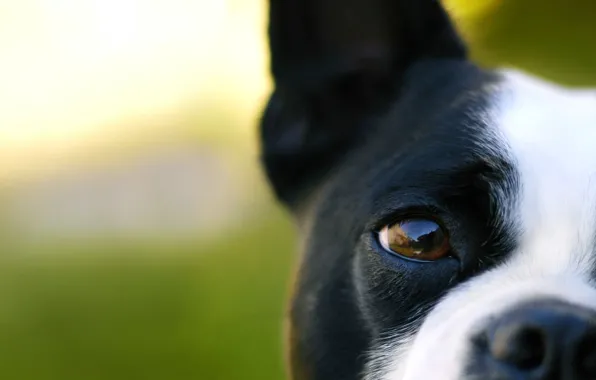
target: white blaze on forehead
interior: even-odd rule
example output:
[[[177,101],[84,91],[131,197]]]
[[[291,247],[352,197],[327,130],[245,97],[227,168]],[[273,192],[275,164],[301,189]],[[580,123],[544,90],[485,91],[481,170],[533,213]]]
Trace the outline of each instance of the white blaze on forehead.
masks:
[[[494,108],[490,113],[494,118],[490,123],[492,130],[486,132],[491,145],[486,147],[491,152],[498,152],[513,165],[518,177],[515,197],[498,194],[495,200],[497,207],[507,211],[501,214],[507,218],[503,223],[518,232],[518,244],[507,261],[486,273],[480,275],[452,290],[427,317],[419,331],[393,345],[393,357],[388,361],[387,346],[382,347],[386,351],[372,357],[374,368],[384,367],[384,369],[368,376],[366,380],[416,380],[421,379],[454,380],[465,379],[464,370],[468,357],[470,339],[491,315],[497,315],[521,302],[543,297],[551,297],[596,309],[596,293],[590,277],[593,267],[596,230],[596,93],[565,89],[513,71],[507,71],[500,89],[494,94]]]
[[[520,180],[519,219],[522,232],[519,250],[516,259],[524,262],[519,264],[547,273],[557,273],[566,268],[589,270],[596,230],[596,92],[564,89],[512,71],[505,73],[506,85],[502,107],[502,118],[499,125],[510,148]]]

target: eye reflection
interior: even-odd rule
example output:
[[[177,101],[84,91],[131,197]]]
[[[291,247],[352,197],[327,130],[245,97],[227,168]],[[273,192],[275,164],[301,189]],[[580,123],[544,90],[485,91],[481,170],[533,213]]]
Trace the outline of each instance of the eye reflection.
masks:
[[[447,234],[439,224],[431,220],[423,219],[405,219],[397,223],[384,227],[379,234],[379,240],[384,249],[389,251],[408,258],[416,259],[426,261],[432,261],[447,256],[450,248]]]

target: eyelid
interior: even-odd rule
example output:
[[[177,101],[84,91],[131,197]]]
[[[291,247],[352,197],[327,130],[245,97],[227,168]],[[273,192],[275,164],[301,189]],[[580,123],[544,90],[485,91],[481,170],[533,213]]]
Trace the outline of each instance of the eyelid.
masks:
[[[435,204],[428,203],[420,205],[420,204],[391,209],[386,209],[373,216],[371,221],[366,227],[367,230],[379,233],[386,226],[390,226],[404,219],[429,219],[437,223],[442,227],[445,227],[445,223],[443,223],[444,217],[446,218],[447,212]]]

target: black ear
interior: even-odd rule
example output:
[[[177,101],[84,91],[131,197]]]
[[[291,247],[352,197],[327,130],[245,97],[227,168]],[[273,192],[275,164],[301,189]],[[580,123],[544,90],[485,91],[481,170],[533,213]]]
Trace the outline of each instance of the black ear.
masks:
[[[383,108],[398,94],[404,72],[414,63],[421,60],[443,58],[465,59],[467,51],[438,0],[270,0],[269,27],[272,72],[275,82],[275,89],[262,119],[262,144],[264,165],[276,192],[281,199],[290,204],[307,195],[310,189],[361,136],[366,117]]]

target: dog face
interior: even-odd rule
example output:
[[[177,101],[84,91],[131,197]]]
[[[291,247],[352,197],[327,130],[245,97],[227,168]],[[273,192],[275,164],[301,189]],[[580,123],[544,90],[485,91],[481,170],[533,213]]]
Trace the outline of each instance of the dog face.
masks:
[[[515,71],[484,71],[467,60],[465,48],[437,0],[270,0],[270,38],[275,89],[262,120],[263,162],[277,196],[292,212],[301,235],[302,259],[296,277],[288,324],[289,363],[294,380],[594,379],[596,370],[596,94],[560,88]]]

